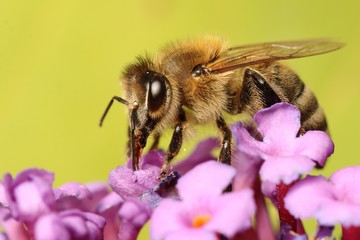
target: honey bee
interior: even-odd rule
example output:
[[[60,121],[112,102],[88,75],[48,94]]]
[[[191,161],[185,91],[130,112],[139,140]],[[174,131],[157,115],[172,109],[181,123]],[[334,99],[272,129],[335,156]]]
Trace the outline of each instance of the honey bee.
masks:
[[[132,160],[132,167],[134,171],[139,169],[139,160],[150,134],[155,135],[155,147],[163,130],[170,127],[175,128],[165,157],[160,177],[166,175],[170,168],[170,162],[178,153],[181,147],[186,124],[203,124],[214,121],[220,131],[222,145],[218,159],[220,162],[231,164],[231,149],[232,139],[231,132],[224,119],[223,114],[228,113],[232,115],[247,113],[252,116],[259,110],[270,106],[278,102],[288,102],[296,106],[301,111],[301,133],[311,130],[327,130],[327,124],[325,116],[315,96],[294,71],[277,61],[288,59],[299,58],[326,53],[341,48],[344,44],[327,39],[319,39],[262,43],[230,47],[222,38],[206,36],[169,44],[155,56],[138,57],[136,62],[127,66],[122,76],[121,82],[125,94],[125,98],[114,96],[109,103],[100,121],[100,127],[114,100],[127,105],[129,120],[129,154]]]

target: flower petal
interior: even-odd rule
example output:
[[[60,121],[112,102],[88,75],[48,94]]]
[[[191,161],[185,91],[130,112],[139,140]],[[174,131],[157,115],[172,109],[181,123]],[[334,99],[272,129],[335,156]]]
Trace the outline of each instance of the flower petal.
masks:
[[[359,182],[360,170],[360,166],[356,166],[352,167],[348,167],[340,170],[336,172],[331,176],[329,180],[333,183],[335,193],[338,199],[341,201],[352,203],[360,205],[360,186]]]
[[[253,192],[249,189],[245,189],[238,192],[227,193],[220,196],[219,197],[217,202],[215,208],[210,221],[203,228],[213,232],[217,232],[223,234],[229,238],[233,237],[235,234],[243,231],[251,226],[252,222],[252,217],[254,216],[256,207],[255,202],[253,198]]]
[[[320,166],[324,166],[327,157],[331,155],[334,151],[334,144],[330,138],[325,132],[321,131],[307,131],[304,135],[297,138],[294,143],[296,147],[295,152],[308,157],[314,161]]]
[[[225,188],[229,186],[237,171],[232,167],[228,165],[213,161],[209,161],[196,166],[190,171],[183,176],[178,180],[177,187],[179,194],[180,198],[184,200],[194,198],[205,195],[218,195],[222,193]]]
[[[308,158],[303,156],[283,157],[275,157],[269,156],[266,160],[261,167],[260,172],[261,179],[264,181],[270,181],[276,183],[285,182],[283,183],[288,184],[295,180],[299,178],[301,174],[306,173],[312,170],[315,165],[315,163]]]
[[[42,216],[37,220],[34,227],[34,231],[35,239],[42,240],[68,240],[72,239],[70,233],[67,229],[65,225],[61,222],[61,218],[55,213],[50,213]]]
[[[277,103],[268,108],[261,110],[255,114],[254,119],[258,126],[258,131],[262,134],[264,142],[284,142],[290,141],[296,137],[301,125],[300,122],[300,111],[294,106],[288,103],[281,102],[283,103]]]
[[[294,216],[302,219],[307,218],[314,217],[317,211],[322,208],[324,203],[335,199],[335,195],[334,197],[331,186],[326,178],[319,176],[318,177],[312,176],[307,176],[306,178],[297,183],[292,187],[284,198],[285,206],[290,212]]]
[[[55,202],[53,190],[51,186],[54,178],[53,174],[44,170],[38,169],[28,169],[18,174],[14,180],[10,174],[5,174],[3,183],[5,190],[5,194],[13,217],[18,220],[33,221],[40,215],[51,211],[54,207]]]
[[[171,234],[167,235],[166,240],[185,240],[183,239],[190,240],[218,240],[219,238],[213,233],[207,231],[194,229],[186,229],[181,231],[170,233]],[[153,240],[157,240],[156,238]]]
[[[248,130],[240,122],[233,124],[230,127],[231,130],[238,150],[249,155],[253,157],[260,157],[261,155],[265,150],[263,146],[263,142],[257,140],[252,136],[250,134]]]
[[[109,180],[109,184],[115,192],[119,194],[124,199],[131,197],[136,197],[147,191],[151,190],[157,185],[159,181],[157,178],[160,173],[160,168],[156,167],[150,167],[144,170],[134,171],[125,166],[122,166],[110,172]]]
[[[190,223],[186,222],[182,217],[184,214],[184,209],[181,201],[170,199],[164,199],[158,207],[154,211],[151,217],[150,226],[150,231],[151,239],[157,240],[158,239],[164,239],[169,234],[177,232],[179,233],[186,229],[190,227]]]
[[[216,160],[216,158],[211,154],[214,149],[219,147],[219,140],[216,138],[209,138],[204,140],[198,144],[197,145],[194,151],[185,159],[181,161],[173,167],[173,171],[176,171],[180,173],[180,175],[183,175],[197,165],[210,160]]]

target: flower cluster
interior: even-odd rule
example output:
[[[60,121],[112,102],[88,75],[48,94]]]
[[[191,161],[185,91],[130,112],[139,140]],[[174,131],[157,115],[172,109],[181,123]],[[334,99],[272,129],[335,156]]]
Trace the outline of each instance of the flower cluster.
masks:
[[[264,239],[307,239],[308,235],[302,225],[302,219],[315,218],[319,225],[312,238],[317,239],[331,238],[334,226],[339,223],[342,227],[342,239],[360,239],[360,185],[357,180],[360,175],[360,167],[351,167],[340,170],[327,179],[322,176],[314,176],[306,175],[315,167],[324,167],[327,159],[334,151],[333,143],[328,135],[321,131],[307,131],[302,135],[300,113],[292,104],[278,103],[267,109],[259,111],[253,119],[256,126],[237,123],[231,126],[234,142],[232,166],[219,163],[211,153],[220,146],[217,139],[209,138],[198,144],[193,152],[185,159],[173,166],[171,173],[163,179],[158,179],[165,152],[153,149],[141,158],[140,170],[132,171],[129,163],[125,166],[120,166],[110,172],[108,183],[92,183],[88,184],[68,183],[58,188],[52,186],[54,175],[44,170],[32,169],[23,171],[14,178],[9,174],[5,175],[0,185],[0,221],[3,231],[0,235],[0,239],[82,239],[131,240],[135,239],[146,222],[150,222],[150,238],[154,240],[201,239],[209,240]],[[266,198],[270,199],[279,216],[280,230],[273,229]]]

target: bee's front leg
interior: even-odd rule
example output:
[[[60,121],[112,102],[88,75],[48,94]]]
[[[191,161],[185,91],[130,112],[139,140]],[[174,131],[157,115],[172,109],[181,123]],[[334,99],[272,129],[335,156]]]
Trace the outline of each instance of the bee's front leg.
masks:
[[[178,122],[175,126],[171,141],[169,146],[162,166],[161,171],[159,178],[162,179],[167,175],[170,169],[170,163],[173,158],[177,155],[181,148],[183,140],[183,136],[184,124],[186,120],[185,113],[183,109],[180,109],[178,120]]]
[[[231,165],[231,149],[232,137],[231,132],[229,128],[226,124],[225,120],[220,116],[216,121],[218,129],[219,129],[221,134],[222,140],[222,147],[219,156],[218,161],[224,163]]]

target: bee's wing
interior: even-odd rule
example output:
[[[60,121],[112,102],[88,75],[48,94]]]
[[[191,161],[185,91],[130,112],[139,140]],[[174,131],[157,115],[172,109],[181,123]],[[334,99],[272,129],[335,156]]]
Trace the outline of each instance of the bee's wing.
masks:
[[[274,42],[244,45],[230,48],[224,52],[220,54],[220,56],[213,61],[206,65],[210,72],[214,74],[233,70],[242,67],[266,62],[270,62],[279,60],[297,58],[321,54],[336,50],[344,46],[345,44],[328,39],[312,39],[308,40],[275,42]]]

